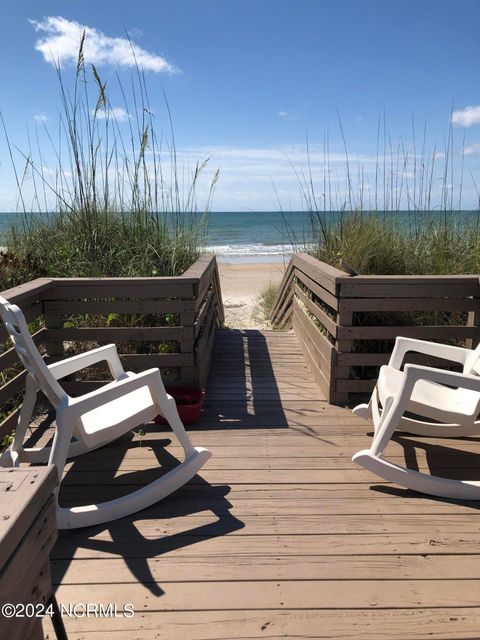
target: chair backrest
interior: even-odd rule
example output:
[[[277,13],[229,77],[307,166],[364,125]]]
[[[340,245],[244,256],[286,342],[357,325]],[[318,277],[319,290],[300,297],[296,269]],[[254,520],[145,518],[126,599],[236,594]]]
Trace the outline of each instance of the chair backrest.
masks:
[[[480,343],[468,356],[465,362],[463,369],[463,374],[474,375],[480,375]]]
[[[4,298],[0,296],[0,313],[6,329],[20,358],[28,373],[55,407],[66,397],[66,393],[55,379],[40,354],[30,334],[24,315],[18,306],[10,303]]]

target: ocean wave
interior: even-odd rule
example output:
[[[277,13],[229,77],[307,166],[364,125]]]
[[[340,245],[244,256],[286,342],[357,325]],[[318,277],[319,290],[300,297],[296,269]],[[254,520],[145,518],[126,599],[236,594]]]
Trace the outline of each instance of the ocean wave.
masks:
[[[278,244],[266,245],[262,243],[248,243],[244,244],[211,245],[205,249],[209,252],[214,253],[219,256],[272,256],[276,255],[280,256],[284,255],[288,255],[302,249],[305,245]]]

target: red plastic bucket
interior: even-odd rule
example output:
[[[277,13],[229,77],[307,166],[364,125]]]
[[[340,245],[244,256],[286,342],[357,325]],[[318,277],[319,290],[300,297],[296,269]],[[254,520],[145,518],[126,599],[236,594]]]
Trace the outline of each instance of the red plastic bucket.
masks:
[[[179,415],[184,425],[190,425],[194,423],[199,419],[201,408],[203,404],[205,393],[204,389],[189,387],[166,387],[166,392],[175,399]],[[153,421],[158,424],[168,424],[164,417],[159,415]]]

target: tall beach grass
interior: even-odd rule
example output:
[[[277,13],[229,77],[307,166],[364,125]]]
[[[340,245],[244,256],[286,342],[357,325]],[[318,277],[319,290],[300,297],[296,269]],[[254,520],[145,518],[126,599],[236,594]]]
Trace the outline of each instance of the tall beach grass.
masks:
[[[427,147],[427,125],[423,126],[421,140],[417,141],[417,128],[412,118],[411,139],[407,142],[400,141],[394,144],[388,132],[385,115],[378,121],[375,162],[368,172],[360,160],[351,159],[340,118],[339,127],[344,160],[340,166],[331,162],[329,133],[324,135],[322,173],[314,175],[308,143],[306,150],[306,171],[293,166],[299,185],[303,207],[310,215],[312,241],[305,244],[307,251],[319,259],[337,267],[344,261],[361,274],[445,274],[480,273],[480,201],[477,177],[464,171],[465,138],[455,142],[453,127],[450,123],[442,150]],[[466,190],[466,182],[475,203],[473,209],[466,211],[463,203]]]
[[[0,287],[5,288],[42,275],[70,277],[178,275],[194,262],[204,246],[206,222],[218,176],[216,171],[211,179],[206,202],[199,208],[196,192],[199,179],[203,180],[207,161],[198,164],[190,171],[178,167],[171,113],[165,98],[167,132],[157,133],[156,117],[150,105],[145,77],[138,66],[127,89],[116,76],[123,103],[121,114],[110,102],[107,86],[93,65],[87,66],[83,53],[85,34],[81,41],[73,80],[68,87],[58,63],[56,68],[61,106],[58,128],[54,135],[44,123],[43,131],[37,131],[27,151],[19,151],[9,139],[7,126],[3,124],[18,186],[18,204],[24,214],[22,224],[11,229],[6,240],[7,250],[0,259]],[[47,216],[31,216],[30,211],[54,212]],[[47,167],[46,155],[54,156],[54,167]]]
[[[477,176],[464,172],[465,139],[454,145],[454,131],[451,124],[442,150],[427,149],[425,126],[420,144],[416,140],[415,126],[412,122],[412,138],[409,143],[393,145],[383,118],[379,121],[376,158],[373,170],[367,173],[358,161],[354,167],[340,122],[340,131],[344,157],[340,170],[330,162],[330,142],[326,134],[323,151],[323,173],[313,172],[308,145],[306,171],[294,166],[304,208],[310,213],[310,237],[307,242],[290,236],[290,240],[318,259],[340,269],[347,265],[360,275],[435,275],[480,274],[480,206]],[[420,303],[418,311],[354,312],[351,323],[356,326],[462,325],[468,321],[466,312],[422,311]],[[391,353],[393,340],[354,340],[353,351],[372,353]],[[365,379],[378,377],[378,367],[352,367],[349,376]],[[467,211],[463,202],[467,189],[466,181],[474,202],[474,207]],[[312,294],[308,294],[335,320],[336,312]]]

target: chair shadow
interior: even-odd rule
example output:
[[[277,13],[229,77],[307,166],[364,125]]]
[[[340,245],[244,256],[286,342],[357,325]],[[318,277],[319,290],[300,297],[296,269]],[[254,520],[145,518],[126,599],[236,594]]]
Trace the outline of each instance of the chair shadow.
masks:
[[[58,541],[52,553],[52,572],[54,583],[60,584],[79,549],[103,553],[122,558],[137,581],[145,586],[154,596],[160,596],[164,593],[151,571],[148,560],[152,558],[242,529],[245,524],[229,512],[233,505],[225,498],[231,490],[228,485],[212,486],[197,474],[191,481],[171,495],[148,508],[129,516],[101,525],[73,530],[60,531]],[[72,460],[70,468],[65,474],[60,492],[60,506],[78,506],[89,502],[93,499],[97,502],[117,498],[153,481],[179,464],[179,460],[165,448],[172,442],[168,439],[149,438],[148,433],[157,432],[157,425],[147,425],[140,445],[152,453],[152,463],[156,459],[158,465],[150,468],[131,470],[121,466],[128,448],[140,446],[139,440],[132,443],[135,434],[130,433],[107,446]],[[196,515],[208,511],[215,520],[184,530],[168,533],[168,528],[181,526],[181,520],[176,524],[174,519]],[[107,539],[98,539],[100,534],[106,534]],[[136,522],[142,521],[141,532]],[[122,475],[115,477],[121,468]],[[145,523],[150,520],[151,526]]]
[[[232,506],[226,497],[230,491],[230,485],[211,485],[198,475],[173,494],[154,505],[133,515],[99,526],[60,532],[57,544],[53,551],[52,570],[55,584],[60,584],[79,548],[122,558],[136,580],[158,597],[164,593],[152,573],[148,563],[149,559],[242,529],[246,525],[231,513]],[[199,431],[256,428],[288,428],[266,339],[259,330],[220,331],[216,335],[204,406],[197,426]],[[179,463],[167,447],[170,443],[171,430],[169,425],[146,425],[141,445],[151,452],[151,468],[131,469],[123,462],[127,449],[139,445],[138,439],[132,443],[134,435],[130,433],[103,448],[72,460],[62,482],[60,501],[61,506],[76,506],[93,501],[100,502],[118,497],[154,480]],[[181,518],[211,513],[213,520],[181,531]],[[35,446],[34,441],[52,424],[46,419],[39,423],[28,446]],[[167,533],[172,524],[177,530],[173,533]],[[87,495],[90,486],[93,498]],[[159,439],[157,434],[164,435],[166,439]],[[224,476],[228,480],[228,469]],[[142,522],[140,531],[137,523]]]

